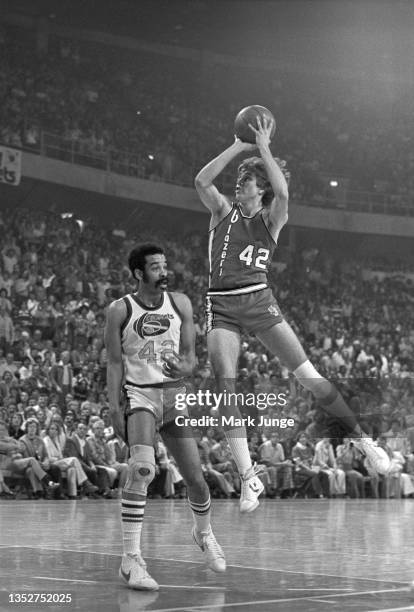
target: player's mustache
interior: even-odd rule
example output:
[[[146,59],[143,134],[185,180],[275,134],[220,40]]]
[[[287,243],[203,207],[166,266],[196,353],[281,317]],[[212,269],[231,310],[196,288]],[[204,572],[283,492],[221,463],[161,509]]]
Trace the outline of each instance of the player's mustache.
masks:
[[[160,286],[161,284],[166,283],[168,284],[168,277],[164,277],[160,278],[157,282],[156,280],[155,286]]]

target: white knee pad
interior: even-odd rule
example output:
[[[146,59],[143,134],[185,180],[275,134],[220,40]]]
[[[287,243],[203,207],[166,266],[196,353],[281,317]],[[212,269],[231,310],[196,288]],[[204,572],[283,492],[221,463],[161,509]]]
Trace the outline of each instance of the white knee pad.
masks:
[[[146,496],[148,487],[154,478],[155,474],[155,456],[153,447],[142,445],[136,445],[131,448],[131,456],[128,462],[128,472],[127,479],[124,490],[141,495]]]

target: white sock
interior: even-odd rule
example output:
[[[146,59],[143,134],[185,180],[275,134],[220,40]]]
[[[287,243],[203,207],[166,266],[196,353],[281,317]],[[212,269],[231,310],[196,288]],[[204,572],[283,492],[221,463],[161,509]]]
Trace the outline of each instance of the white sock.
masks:
[[[240,475],[243,476],[247,470],[252,467],[252,463],[248,446],[245,427],[234,428],[234,429],[225,431],[225,435]]]
[[[195,527],[198,532],[205,532],[210,530],[210,516],[211,500],[209,495],[207,501],[202,503],[198,503],[192,502],[188,497],[188,500],[193,516]]]
[[[122,495],[121,512],[121,519],[123,538],[123,545],[124,553],[129,555],[140,554],[140,550],[141,534],[144,514],[146,503],[146,497],[142,495],[123,491]]]

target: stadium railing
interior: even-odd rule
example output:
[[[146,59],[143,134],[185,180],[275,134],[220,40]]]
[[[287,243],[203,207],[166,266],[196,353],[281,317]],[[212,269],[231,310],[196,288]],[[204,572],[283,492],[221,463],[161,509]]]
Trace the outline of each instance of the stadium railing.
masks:
[[[38,143],[33,145],[23,145],[19,148],[25,151],[74,164],[91,167],[105,171],[137,178],[151,180],[152,171],[145,165],[145,155],[116,149],[109,147],[105,150],[94,150],[86,139],[72,139],[45,131],[41,131]],[[357,212],[402,216],[414,216],[414,202],[408,197],[365,191],[347,190],[339,200],[328,188],[317,200],[313,201],[305,199],[301,204],[307,204],[325,208],[334,208]],[[230,193],[234,190],[234,173],[222,173],[221,188]],[[192,177],[196,175],[199,164],[194,164],[194,170],[188,169],[187,180],[176,181],[172,179],[160,179],[171,183],[192,187]],[[11,146],[4,142],[0,140],[0,144]]]

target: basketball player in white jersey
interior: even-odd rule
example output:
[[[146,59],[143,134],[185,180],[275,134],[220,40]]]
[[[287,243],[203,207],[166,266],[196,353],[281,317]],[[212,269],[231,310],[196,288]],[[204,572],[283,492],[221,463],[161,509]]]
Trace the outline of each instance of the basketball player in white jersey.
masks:
[[[333,385],[319,374],[308,358],[295,333],[284,318],[268,284],[268,270],[279,234],[288,219],[288,184],[286,177],[285,163],[274,159],[269,147],[272,123],[265,119],[263,124],[259,119],[257,128],[251,127],[256,135],[256,144],[247,144],[236,138],[234,143],[206,165],[196,176],[195,185],[201,200],[211,213],[209,247],[210,279],[206,310],[208,350],[219,392],[234,393],[241,331],[246,331],[256,336],[270,352],[278,357],[289,369],[303,386],[311,391],[328,413],[342,422],[348,433],[378,472],[383,473],[388,469],[389,460],[385,452],[363,433],[354,415]],[[242,480],[240,507],[241,512],[250,512],[258,506],[258,498],[264,487],[253,470],[244,427],[229,427],[226,435]],[[260,156],[245,159],[239,167],[234,202],[219,192],[213,182],[230,162],[240,154],[257,148]],[[220,408],[223,414],[241,419],[238,405],[227,405]]]
[[[132,275],[139,283],[137,292],[112,302],[108,308],[105,337],[108,354],[107,381],[112,424],[116,433],[127,439],[130,450],[127,481],[122,493],[122,510],[121,515],[124,553],[119,573],[131,589],[158,590],[158,584],[149,574],[141,554],[140,539],[148,486],[155,476],[154,437],[157,425],[167,447],[176,461],[187,487],[189,503],[194,519],[193,538],[204,553],[208,567],[217,572],[225,572],[226,566],[223,551],[216,541],[210,526],[210,493],[202,473],[197,445],[190,432],[175,424],[175,417],[184,413],[175,409],[176,394],[185,392],[184,378],[192,374],[195,364],[195,336],[192,307],[189,298],[181,293],[167,293],[167,265],[163,248],[152,244],[145,244],[132,250],[129,256],[129,265]],[[127,407],[124,413],[120,403],[123,384],[127,399]]]

